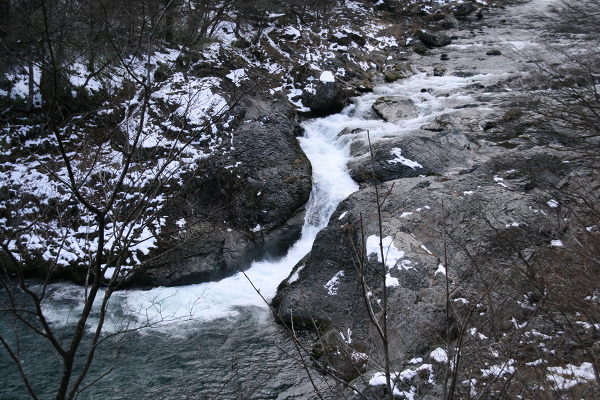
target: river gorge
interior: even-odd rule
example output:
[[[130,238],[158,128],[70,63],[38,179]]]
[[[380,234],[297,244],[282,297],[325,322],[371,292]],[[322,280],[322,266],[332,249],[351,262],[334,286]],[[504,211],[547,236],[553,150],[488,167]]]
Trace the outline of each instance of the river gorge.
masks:
[[[546,147],[546,139],[533,129],[537,120],[522,115],[516,95],[522,88],[520,79],[530,73],[531,57],[547,50],[537,41],[547,33],[543,14],[549,12],[550,0],[515,1],[501,8],[486,8],[481,19],[472,14],[447,31],[453,44],[430,48],[422,55],[401,47],[387,59],[386,64],[406,63],[410,72],[396,81],[385,80],[384,67],[372,78],[373,90],[351,98],[340,113],[301,121],[300,147],[312,165],[312,189],[305,207],[301,236],[284,255],[251,262],[251,268],[215,282],[116,291],[111,298],[104,329],[105,341],[100,344],[90,375],[109,369],[113,371],[81,393],[79,399],[319,399],[303,366],[288,330],[277,323],[270,306],[287,323],[295,323],[294,314],[329,323],[321,342],[333,348],[320,359],[330,374],[346,375],[331,354],[344,346],[356,355],[360,347],[351,347],[352,338],[371,351],[366,379],[352,387],[358,391],[382,385],[372,379],[382,369],[379,337],[368,318],[353,254],[347,242],[362,243],[367,238],[391,237],[384,251],[395,258],[384,277],[367,296],[380,305],[383,285],[389,290],[389,328],[403,340],[394,341],[392,362],[398,370],[415,372],[410,378],[399,378],[395,396],[408,399],[441,398],[441,389],[431,382],[444,363],[433,356],[435,350],[468,332],[491,350],[484,360],[499,382],[519,362],[514,354],[496,357],[500,346],[477,338],[476,332],[486,332],[487,315],[505,306],[506,300],[482,300],[490,292],[470,282],[497,282],[493,261],[482,262],[484,272],[466,274],[460,268],[468,264],[467,256],[446,257],[450,233],[436,236],[434,230],[452,225],[456,236],[470,239],[454,242],[470,256],[478,250],[503,261],[510,259],[489,236],[468,225],[486,220],[495,232],[541,225],[538,219],[554,212],[559,201],[532,177],[538,172],[549,182],[564,180],[568,172],[523,165],[521,160],[557,159],[560,166],[570,163],[561,153]],[[86,289],[70,282],[50,283],[42,306],[49,322],[67,338],[82,308],[78,300]],[[51,369],[56,356],[34,335],[23,337],[22,353],[32,355],[39,367],[32,383],[42,399],[53,397],[58,372]],[[521,311],[491,318],[508,332],[513,328],[524,330],[529,321],[540,333],[546,325],[528,312],[538,304],[531,298],[517,298]],[[1,356],[0,399],[29,398],[11,359]],[[537,241],[537,233],[510,233],[505,234],[528,244],[527,251],[535,252],[538,247],[553,250],[559,247],[555,230]],[[463,329],[447,328],[448,304],[478,303],[486,305],[456,312],[455,325],[467,314]],[[491,393],[465,378],[462,388],[474,398],[484,398]],[[414,379],[419,371],[434,389],[424,394]],[[376,206],[373,179],[387,196],[385,205]],[[484,367],[480,365],[475,379],[494,385]],[[312,371],[322,390],[336,383]],[[383,262],[366,245],[366,258],[375,264]],[[0,331],[4,334],[13,328],[9,320],[1,319]],[[578,39],[561,37],[559,44],[566,49]],[[578,349],[572,365],[586,366]],[[300,339],[310,348],[313,333]],[[353,392],[338,388],[339,392],[353,399]],[[93,311],[89,326],[98,321]]]

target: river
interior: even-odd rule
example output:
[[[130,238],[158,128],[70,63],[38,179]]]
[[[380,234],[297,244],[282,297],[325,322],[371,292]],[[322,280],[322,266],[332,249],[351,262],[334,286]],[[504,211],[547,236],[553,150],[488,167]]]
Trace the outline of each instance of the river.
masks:
[[[81,394],[80,399],[232,399],[242,395],[258,399],[310,399],[316,397],[303,369],[283,351],[294,352],[284,330],[275,323],[267,306],[242,273],[221,281],[175,288],[157,288],[147,291],[128,290],[116,293],[113,297],[110,316],[106,324],[107,334],[125,326],[136,327],[151,321],[153,326],[105,342],[98,353],[90,377],[111,366],[116,350],[119,354],[113,371]],[[305,135],[299,140],[313,167],[313,188],[308,205],[302,236],[285,257],[274,262],[255,262],[247,272],[248,277],[266,299],[272,299],[279,283],[287,277],[293,267],[310,249],[318,231],[326,226],[330,217],[339,203],[358,188],[349,176],[346,167],[352,141],[365,140],[364,132],[369,131],[373,140],[383,140],[387,137],[401,135],[431,121],[451,108],[459,108],[474,103],[474,98],[461,90],[470,85],[494,83],[508,66],[503,64],[495,73],[477,74],[468,77],[442,76],[420,73],[399,83],[377,86],[374,92],[360,97],[340,114],[304,122]],[[82,289],[72,283],[51,284],[45,307],[54,327],[62,329],[68,334],[79,308]],[[55,390],[57,358],[34,338],[29,338],[23,347],[24,357],[31,357],[25,364],[25,369],[38,371],[32,380],[41,398],[51,398]],[[387,123],[375,117],[371,108],[374,101],[382,95],[406,95],[415,101],[420,113],[418,117],[395,124]],[[16,369],[5,352],[0,352],[0,398],[8,400],[29,398]],[[337,136],[345,128],[360,129],[362,134]],[[0,330],[10,329],[10,324],[0,320]]]

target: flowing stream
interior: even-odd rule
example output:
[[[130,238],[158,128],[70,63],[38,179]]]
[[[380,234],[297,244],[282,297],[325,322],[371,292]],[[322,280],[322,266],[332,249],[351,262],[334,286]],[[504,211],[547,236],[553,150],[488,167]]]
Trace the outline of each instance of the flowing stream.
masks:
[[[126,291],[115,293],[106,327],[108,332],[149,323],[153,326],[123,337],[118,341],[108,340],[97,353],[91,377],[110,366],[118,349],[119,354],[114,371],[82,393],[80,399],[141,399],[236,398],[240,392],[258,399],[274,399],[313,398],[309,382],[300,366],[277,347],[293,352],[282,327],[276,325],[266,305],[243,274],[238,274],[222,281],[174,288],[157,288],[147,291]],[[361,97],[339,114],[305,122],[306,135],[298,140],[313,165],[313,186],[301,239],[292,247],[284,258],[274,262],[255,262],[246,273],[261,295],[270,300],[274,295],[278,284],[288,276],[292,268],[310,249],[318,231],[325,226],[338,204],[358,188],[348,175],[346,168],[352,142],[366,139],[364,132],[369,131],[372,140],[384,140],[389,136],[398,136],[431,121],[450,107],[458,107],[474,100],[460,91],[462,87],[494,79],[488,75],[477,75],[469,78],[429,76],[423,73],[398,83],[377,87],[375,92]],[[82,289],[74,284],[51,284],[46,310],[55,328],[61,327],[67,335],[79,310]],[[32,336],[22,351],[35,357],[25,367],[35,366],[41,372],[32,379],[42,398],[49,398],[54,391],[56,357],[50,352],[42,350],[44,346]],[[419,117],[397,124],[387,123],[375,117],[371,108],[374,101],[382,95],[405,95],[414,100],[420,112]],[[23,399],[28,397],[17,371],[5,352],[0,352],[0,399]],[[345,128],[363,132],[337,136]],[[0,321],[2,330],[10,329],[6,321]]]

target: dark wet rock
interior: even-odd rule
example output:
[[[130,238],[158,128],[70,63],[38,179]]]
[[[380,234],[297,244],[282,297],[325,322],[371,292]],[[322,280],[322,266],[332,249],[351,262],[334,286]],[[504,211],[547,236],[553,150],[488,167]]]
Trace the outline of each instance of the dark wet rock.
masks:
[[[491,56],[498,56],[502,54],[500,50],[496,49],[493,49],[486,52],[486,55]]]
[[[435,67],[433,71],[434,76],[444,76],[445,72],[446,72],[446,68],[442,67]]]
[[[384,77],[387,82],[394,82],[400,79],[404,79],[414,75],[414,71],[409,63],[399,63],[392,66],[387,66],[384,71]]]
[[[310,107],[311,111],[317,116],[326,116],[332,114],[339,113],[343,108],[345,104],[344,98],[341,86],[336,82],[322,82],[318,88]]]
[[[469,1],[470,2],[466,2],[460,3],[455,6],[454,15],[457,17],[464,17],[473,12],[477,10],[477,8],[473,2]]]
[[[444,53],[440,56],[440,60],[443,61],[448,61],[449,59],[448,54]]]
[[[373,105],[373,108],[379,116],[389,122],[396,122],[404,119],[413,118],[418,115],[418,110],[413,100],[405,96],[387,96],[379,98]]]
[[[459,21],[452,15],[449,14],[444,16],[444,17],[440,22],[441,26],[446,29],[451,29],[458,28],[459,24]]]
[[[422,41],[425,45],[435,47],[442,47],[451,44],[451,40],[449,36],[444,33],[440,32],[435,32],[424,30],[418,30],[417,33],[418,38]]]

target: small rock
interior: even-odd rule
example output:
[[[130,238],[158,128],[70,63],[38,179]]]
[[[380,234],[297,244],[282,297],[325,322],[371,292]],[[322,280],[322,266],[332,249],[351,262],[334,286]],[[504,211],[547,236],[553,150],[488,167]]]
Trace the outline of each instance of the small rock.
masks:
[[[384,78],[386,82],[394,82],[398,80],[399,78],[399,76],[393,71],[392,71],[389,70],[384,72]]]
[[[428,50],[427,47],[421,44],[419,44],[415,46],[414,45],[413,50],[414,52],[420,55],[424,55],[426,54]]]
[[[373,104],[372,108],[376,111],[376,113],[388,122],[394,122],[405,119],[414,118],[418,115],[418,110],[412,99],[406,96],[385,96],[380,98]]]
[[[437,22],[443,20],[446,16],[446,14],[444,14],[439,10],[431,17],[433,21]]]
[[[365,46],[367,41],[366,40],[364,37],[352,32],[348,32],[348,36],[352,39],[352,41],[358,45],[358,46],[363,47]]]
[[[445,114],[440,116],[436,117],[434,121],[428,124],[421,126],[421,129],[430,131],[439,132],[443,131],[450,128],[453,123],[452,116]]]
[[[446,68],[442,67],[435,67],[433,71],[434,76],[438,76],[439,77],[443,76],[446,71]]]
[[[304,136],[305,130],[306,129],[299,125],[296,125],[293,130],[295,138],[296,137],[300,137]]]
[[[448,61],[449,59],[448,55],[445,53],[441,55],[440,60],[444,61]]]
[[[446,15],[441,22],[442,27],[446,29],[450,29],[457,28],[459,25],[459,21],[452,15]]]
[[[384,77],[387,82],[393,82],[399,79],[404,79],[412,76],[415,73],[409,63],[400,63],[391,67],[387,67],[384,73]]]
[[[363,93],[372,92],[373,90],[373,86],[370,80],[369,79],[365,79],[356,84],[356,89],[359,93]]]
[[[349,36],[344,33],[338,33],[335,33],[328,38],[329,42],[335,43],[341,46],[348,46],[351,44],[352,40]]]
[[[502,54],[500,50],[494,49],[487,51],[486,55],[491,56],[498,56]]]

